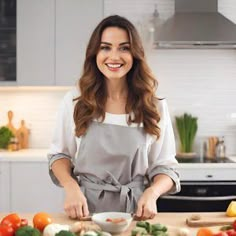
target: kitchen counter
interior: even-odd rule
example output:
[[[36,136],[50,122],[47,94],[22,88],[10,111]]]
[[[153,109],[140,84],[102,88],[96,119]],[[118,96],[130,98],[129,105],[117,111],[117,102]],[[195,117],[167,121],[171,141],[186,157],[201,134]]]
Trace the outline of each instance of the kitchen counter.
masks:
[[[236,180],[235,170],[236,168],[236,157],[232,155],[231,159],[235,163],[180,163],[177,169],[179,170],[181,180],[186,181],[193,180],[197,181],[198,180],[209,180],[213,181],[214,180],[218,181],[221,180],[229,181]],[[10,151],[0,151],[0,161],[11,162],[44,162],[44,163],[48,161],[47,156],[49,149],[23,149],[23,150],[8,152]]]
[[[10,151],[0,150],[0,161],[46,161],[44,162],[48,161],[47,157],[48,149],[21,149],[23,150],[15,151]]]
[[[190,217],[193,214],[197,214],[195,213],[158,213],[156,217],[152,220],[149,220],[150,223],[159,223],[163,224],[167,226],[169,231],[169,236],[177,236],[176,232],[177,228],[184,227],[189,229],[190,231],[190,235],[196,235],[196,233],[198,229],[197,227],[188,227],[185,222],[186,222],[186,218]],[[210,220],[223,221],[229,220],[233,222],[236,218],[230,218],[225,215],[225,213],[196,213],[201,215],[202,219]],[[57,214],[51,214],[54,223],[65,224],[72,225],[72,224],[77,221],[69,219],[65,214],[61,213]],[[32,221],[34,214],[24,214],[18,213],[21,218],[27,218],[29,222],[30,225],[32,225]],[[131,235],[131,230],[135,227],[136,223],[134,220],[128,230],[121,234],[120,235],[126,236]],[[215,226],[213,227],[208,227],[210,228],[215,232],[217,232],[220,227],[221,226]],[[0,218],[3,218],[6,214],[1,213]],[[87,224],[91,224],[90,220],[89,222],[84,222]]]
[[[47,155],[49,151],[48,149],[21,149],[23,150],[15,151],[10,151],[0,150],[0,160],[7,161],[47,161]],[[236,156],[230,156],[229,158],[233,161],[235,162],[235,163],[180,163],[179,166],[180,169],[184,168],[197,168],[195,169],[202,168],[223,168],[221,167],[228,168],[232,168],[232,166],[236,168],[236,162]]]

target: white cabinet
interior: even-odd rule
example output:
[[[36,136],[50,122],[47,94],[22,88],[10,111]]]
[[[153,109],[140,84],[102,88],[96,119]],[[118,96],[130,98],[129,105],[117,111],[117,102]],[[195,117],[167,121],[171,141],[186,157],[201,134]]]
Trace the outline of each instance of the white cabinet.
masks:
[[[73,85],[80,75],[85,55],[85,49],[92,31],[97,24],[103,17],[103,0],[52,0],[22,0],[17,2],[17,85],[49,85]]]
[[[11,211],[20,212],[36,212],[40,211],[53,212],[63,212],[63,189],[58,187],[53,184],[49,176],[48,171],[48,162],[12,162],[11,171],[11,188],[10,192],[11,198]]]
[[[1,162],[0,160],[0,212],[8,212],[10,208],[10,197],[9,195],[10,191],[10,174],[9,176],[10,170],[10,166],[8,162]]]
[[[56,64],[55,62],[56,70],[56,85],[74,85],[76,80],[78,79],[81,74],[85,57],[85,52],[88,41],[92,32],[96,26],[103,17],[103,0],[69,0],[57,0],[56,3],[56,47]]]
[[[35,213],[40,211],[53,212],[64,212],[63,207],[64,198],[64,194],[63,189],[54,185],[49,176],[48,169],[48,163],[45,161],[0,161],[0,212],[26,212]]]
[[[55,85],[55,61],[54,57],[55,47],[55,0],[21,0],[17,2],[17,85]]]

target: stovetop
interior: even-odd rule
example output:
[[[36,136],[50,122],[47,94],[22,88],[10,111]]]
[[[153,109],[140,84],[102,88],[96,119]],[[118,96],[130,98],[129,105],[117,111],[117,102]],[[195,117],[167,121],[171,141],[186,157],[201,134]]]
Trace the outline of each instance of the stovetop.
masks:
[[[200,157],[184,158],[178,157],[175,159],[177,159],[179,163],[233,163],[235,162],[226,157],[224,158],[212,158]]]

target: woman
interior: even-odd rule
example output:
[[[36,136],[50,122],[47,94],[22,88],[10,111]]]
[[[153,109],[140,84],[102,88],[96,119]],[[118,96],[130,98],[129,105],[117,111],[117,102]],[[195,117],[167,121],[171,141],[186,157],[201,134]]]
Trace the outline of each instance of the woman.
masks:
[[[158,100],[155,96],[157,83],[145,61],[143,46],[136,29],[126,18],[115,15],[103,19],[94,30],[87,47],[84,69],[77,88],[66,95],[61,106],[57,125],[49,156],[50,175],[55,183],[63,187],[65,191],[65,199],[64,208],[68,216],[72,218],[78,218],[89,215],[89,213],[105,211],[116,211],[133,212],[143,219],[153,218],[157,212],[156,202],[159,197],[167,192],[172,193],[178,192],[180,188],[178,174],[175,170],[177,163],[175,156],[175,142],[170,118],[165,100]]]

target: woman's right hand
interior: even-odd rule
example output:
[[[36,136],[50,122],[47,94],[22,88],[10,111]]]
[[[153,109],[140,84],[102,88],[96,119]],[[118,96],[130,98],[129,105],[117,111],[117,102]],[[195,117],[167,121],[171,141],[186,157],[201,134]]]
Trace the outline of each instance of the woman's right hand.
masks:
[[[71,182],[64,185],[65,192],[65,196],[64,209],[66,213],[70,218],[74,219],[88,216],[89,214],[88,206],[87,204],[87,200],[83,193],[80,189],[79,185],[75,182]]]

